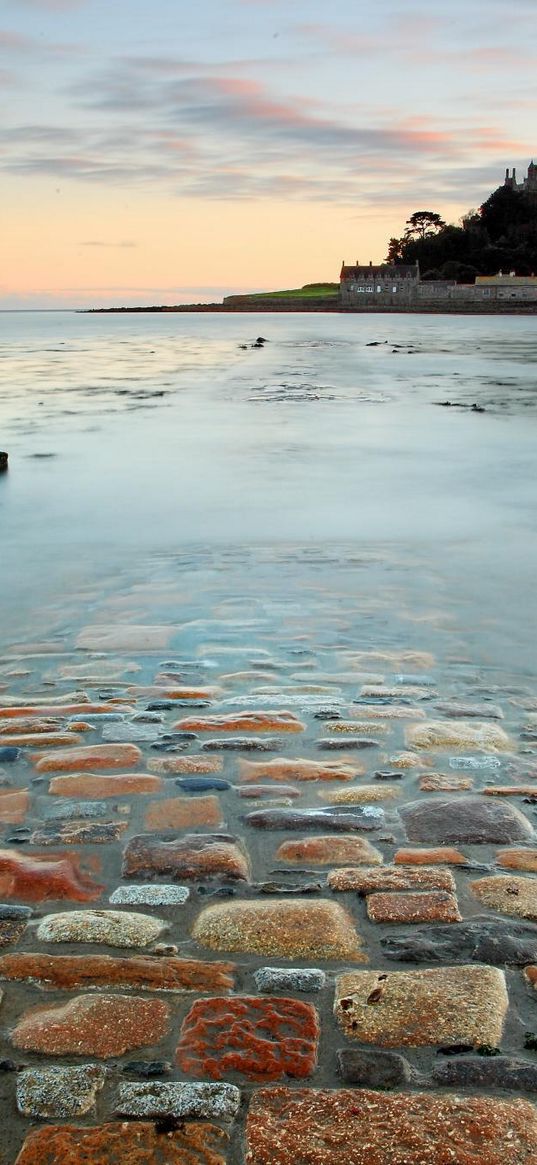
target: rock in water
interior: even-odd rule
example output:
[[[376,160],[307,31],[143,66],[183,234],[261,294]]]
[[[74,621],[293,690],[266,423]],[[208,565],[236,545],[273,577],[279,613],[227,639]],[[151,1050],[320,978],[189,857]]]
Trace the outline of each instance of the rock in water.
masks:
[[[533,837],[533,829],[527,818],[516,808],[508,804],[490,803],[479,797],[455,797],[433,801],[411,802],[400,809],[409,841],[440,845],[457,843],[476,844],[490,844],[529,840]]]

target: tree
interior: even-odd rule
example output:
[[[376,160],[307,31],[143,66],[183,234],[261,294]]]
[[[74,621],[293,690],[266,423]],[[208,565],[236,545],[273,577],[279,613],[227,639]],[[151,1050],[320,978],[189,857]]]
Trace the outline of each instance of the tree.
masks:
[[[407,227],[405,233],[405,240],[417,239],[422,240],[436,234],[446,226],[445,222],[438,213],[424,210],[420,210],[413,213],[407,221]]]
[[[391,238],[389,242],[388,253],[385,261],[389,264],[396,264],[397,262],[401,262],[402,256],[402,240],[397,238]]]

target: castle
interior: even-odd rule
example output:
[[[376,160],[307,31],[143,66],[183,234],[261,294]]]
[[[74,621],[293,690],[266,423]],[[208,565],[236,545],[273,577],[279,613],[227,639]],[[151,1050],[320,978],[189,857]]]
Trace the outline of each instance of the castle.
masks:
[[[493,276],[476,276],[474,284],[462,284],[446,280],[421,280],[419,264],[375,264],[361,265],[358,261],[350,266],[343,262],[340,273],[340,304],[351,309],[382,307],[433,306],[447,304],[466,306],[507,302],[514,303],[537,302],[537,276],[517,276],[514,272],[506,273],[500,272]],[[537,166],[532,159],[529,165],[527,175],[521,182],[517,181],[515,168],[510,172],[507,167],[503,187],[526,195],[537,200]]]
[[[504,187],[522,193],[537,199],[537,167],[532,159],[529,165],[527,175],[521,182],[517,181],[515,167],[510,175],[508,167],[506,170],[504,183]]]

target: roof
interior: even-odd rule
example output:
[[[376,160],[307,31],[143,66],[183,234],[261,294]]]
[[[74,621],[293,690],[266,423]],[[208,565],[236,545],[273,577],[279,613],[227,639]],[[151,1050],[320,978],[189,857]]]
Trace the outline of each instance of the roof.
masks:
[[[391,265],[387,264],[373,265],[354,265],[348,266],[344,264],[341,270],[341,279],[364,278],[386,278],[390,279],[419,278],[419,271],[416,264],[405,264]]]

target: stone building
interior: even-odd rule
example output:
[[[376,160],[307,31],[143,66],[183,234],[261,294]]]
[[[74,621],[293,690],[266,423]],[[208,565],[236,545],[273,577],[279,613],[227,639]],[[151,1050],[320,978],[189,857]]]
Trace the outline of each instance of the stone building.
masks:
[[[347,265],[343,262],[340,275],[340,293],[342,306],[365,306],[375,304],[402,306],[416,303],[420,278],[419,264],[405,265],[374,264],[360,265],[358,261],[353,265]]]
[[[537,167],[532,159],[529,165],[526,177],[519,183],[517,180],[515,167],[510,175],[508,167],[506,170],[504,183],[504,187],[516,191],[526,194],[533,198],[537,199]]]

